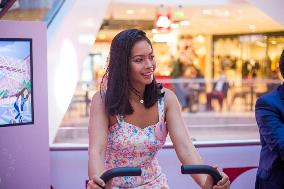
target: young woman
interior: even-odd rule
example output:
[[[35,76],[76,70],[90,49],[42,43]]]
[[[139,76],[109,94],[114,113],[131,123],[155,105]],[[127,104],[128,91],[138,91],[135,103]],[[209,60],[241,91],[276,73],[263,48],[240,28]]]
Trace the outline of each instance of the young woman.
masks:
[[[157,160],[156,154],[163,146],[169,133],[178,157],[182,164],[201,164],[203,163],[199,155],[191,141],[188,132],[181,115],[181,109],[176,96],[171,90],[165,89],[160,85],[156,83],[154,72],[156,65],[151,43],[143,31],[135,29],[130,29],[121,32],[115,36],[112,42],[110,50],[109,64],[103,80],[100,91],[95,94],[92,100],[89,127],[89,176],[88,189],[95,189],[100,188],[106,184],[99,177],[106,170],[117,167],[132,166],[138,166],[142,168],[142,176],[136,177],[121,177],[115,178],[108,184],[107,188],[113,188],[168,189],[167,178],[162,172]],[[216,186],[212,186],[212,177],[204,175],[197,175],[193,176],[194,179],[201,188],[205,188],[224,189],[229,188],[229,181],[227,175],[223,174],[223,178]]]

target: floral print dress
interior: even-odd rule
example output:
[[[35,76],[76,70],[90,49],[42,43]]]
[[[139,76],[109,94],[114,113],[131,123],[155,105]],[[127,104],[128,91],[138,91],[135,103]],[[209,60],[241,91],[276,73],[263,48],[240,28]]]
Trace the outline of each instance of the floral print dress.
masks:
[[[105,166],[107,170],[116,167],[141,167],[142,171],[142,175],[140,176],[131,177],[125,176],[112,179],[112,188],[118,189],[123,188],[150,189],[159,189],[163,187],[168,187],[167,178],[162,172],[156,157],[157,152],[162,148],[165,143],[168,132],[166,126],[164,118],[164,96],[158,99],[159,122],[153,125],[148,126],[142,129],[139,127],[124,121],[123,116],[117,116],[118,122],[109,128],[108,139],[106,153]]]

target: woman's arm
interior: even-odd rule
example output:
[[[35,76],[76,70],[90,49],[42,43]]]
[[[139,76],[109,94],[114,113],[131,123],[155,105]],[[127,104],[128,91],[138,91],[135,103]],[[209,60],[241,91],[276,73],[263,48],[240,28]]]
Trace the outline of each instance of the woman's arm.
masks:
[[[175,94],[170,90],[166,89],[165,97],[165,101],[166,119],[168,131],[177,155],[182,164],[203,164],[202,160],[192,142],[189,135],[188,130],[185,125],[184,121],[181,114],[181,109],[179,103]],[[202,188],[204,184],[206,179],[206,175],[192,175],[193,179],[198,183]]]
[[[181,113],[181,109],[178,101],[176,95],[172,91],[167,89],[165,95],[165,101],[166,117],[167,127],[174,147],[178,157],[182,164],[204,164],[200,156],[193,144],[191,140],[183,119]],[[201,188],[212,188],[213,182],[212,177],[205,175],[200,174],[196,175],[191,175],[196,182]],[[225,189],[229,188],[230,182],[228,176],[222,173],[222,180],[217,183],[218,186],[213,186],[213,189]]]
[[[107,144],[107,135],[109,122],[108,118],[102,98],[99,92],[97,92],[93,97],[91,104],[90,113],[90,117],[88,130],[89,134],[89,151],[88,170],[88,174],[90,179],[92,179],[96,176],[97,177],[101,176],[105,169],[104,165],[105,155],[105,151]]]

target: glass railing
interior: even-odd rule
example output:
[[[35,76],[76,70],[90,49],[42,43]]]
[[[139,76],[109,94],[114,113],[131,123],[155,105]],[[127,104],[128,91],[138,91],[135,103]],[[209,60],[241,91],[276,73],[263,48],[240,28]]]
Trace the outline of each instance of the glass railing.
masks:
[[[48,28],[49,26],[52,22],[55,17],[63,5],[65,1],[66,0],[55,0],[48,13],[44,18],[43,20],[46,22],[47,26]]]
[[[281,80],[275,79],[237,79],[233,80],[225,81],[227,87],[221,87],[218,92],[213,92],[212,88],[216,86],[217,80],[191,79],[163,79],[158,81],[165,84],[171,89],[175,92],[181,104],[183,111],[191,113],[202,112],[233,112],[254,111],[255,102],[258,97],[272,90],[281,83]]]
[[[278,85],[281,84],[281,80],[263,80],[259,79],[245,80],[232,80],[228,81],[228,88],[223,98],[223,102],[221,107],[218,98],[211,98],[211,109],[208,109],[208,96],[211,91],[215,81],[199,79],[192,80],[186,79],[164,79],[157,81],[162,82],[166,86],[177,93],[177,88],[181,86],[185,87],[184,94],[186,98],[186,105],[183,109],[182,115],[191,135],[193,141],[200,143],[213,143],[224,142],[226,143],[250,141],[254,142],[259,140],[258,130],[254,115],[254,107],[257,98],[263,94],[271,90]],[[88,144],[88,129],[89,111],[91,99],[98,87],[95,83],[79,83],[77,87],[76,93],[73,97],[71,102],[58,131],[54,143],[57,144]],[[171,144],[170,138],[168,138],[167,144]]]

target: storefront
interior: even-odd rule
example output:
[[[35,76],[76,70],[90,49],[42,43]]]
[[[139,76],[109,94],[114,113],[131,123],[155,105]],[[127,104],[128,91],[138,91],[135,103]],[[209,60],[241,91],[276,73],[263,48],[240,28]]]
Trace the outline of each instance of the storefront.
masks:
[[[212,72],[213,78],[218,78],[218,76],[221,72],[225,72],[229,79],[251,79],[249,78],[266,79],[271,78],[272,71],[277,71],[278,67],[278,63],[279,57],[281,53],[284,48],[284,32],[275,32],[271,33],[246,34],[226,35],[213,35],[213,67]]]

